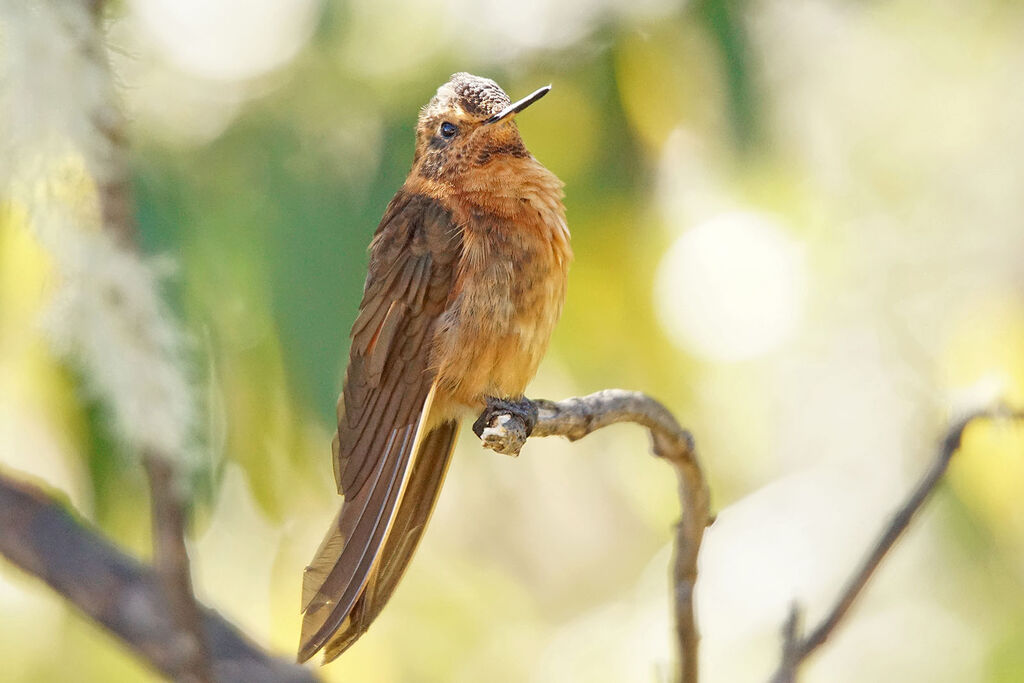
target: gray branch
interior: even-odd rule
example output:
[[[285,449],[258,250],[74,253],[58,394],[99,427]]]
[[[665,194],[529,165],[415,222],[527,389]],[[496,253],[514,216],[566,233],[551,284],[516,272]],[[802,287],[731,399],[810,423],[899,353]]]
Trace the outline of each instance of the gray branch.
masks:
[[[672,465],[677,475],[682,517],[676,529],[673,581],[674,614],[679,662],[678,678],[683,683],[697,683],[699,634],[695,620],[693,595],[697,576],[697,559],[705,528],[711,523],[709,490],[698,460],[693,438],[661,403],[642,393],[611,389],[586,396],[559,401],[533,400],[538,412],[538,420],[529,436],[564,436],[574,441],[611,424],[630,422],[646,427],[650,432],[654,454]],[[481,436],[483,446],[504,454],[517,455],[528,437],[526,426],[521,418],[513,414],[500,412],[492,415]]]
[[[169,678],[179,680],[190,675],[190,663],[182,651],[191,640],[191,632],[182,630],[175,620],[161,581],[155,571],[123,553],[75,518],[67,509],[37,487],[0,475],[0,553],[22,570],[41,579],[88,617],[104,627],[152,667]],[[309,683],[317,679],[305,668],[269,656],[214,610],[201,607],[202,628],[213,678],[224,683]]]
[[[918,512],[928,500],[947,470],[949,463],[961,445],[963,433],[968,425],[979,419],[1024,419],[1024,412],[1009,413],[983,411],[969,414],[949,428],[930,467],[904,503],[894,514],[865,558],[851,577],[824,619],[806,637],[800,634],[800,608],[794,605],[783,627],[783,643],[780,665],[771,679],[771,683],[794,683],[800,665],[815,651],[827,641],[842,621],[887,554],[902,535]]]

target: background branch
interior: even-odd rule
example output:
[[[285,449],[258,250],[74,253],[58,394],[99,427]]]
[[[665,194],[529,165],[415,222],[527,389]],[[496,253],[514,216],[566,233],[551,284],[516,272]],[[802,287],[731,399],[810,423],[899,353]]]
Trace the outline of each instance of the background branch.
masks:
[[[38,487],[0,475],[0,553],[24,571],[40,578],[90,618],[102,625],[154,668],[170,678],[183,681],[191,675],[188,659],[183,656],[182,645],[189,637],[172,618],[168,601],[155,572],[117,549],[107,541],[75,519],[65,508]],[[224,682],[311,682],[317,679],[305,668],[268,656],[215,611],[203,607],[200,612],[213,679]]]
[[[176,624],[179,641],[176,650],[181,664],[176,679],[190,683],[213,683],[214,679],[203,624],[203,618],[193,591],[190,562],[185,540],[187,517],[185,507],[186,497],[181,463],[185,461],[181,453],[173,453],[151,445],[142,449],[141,460],[149,482],[153,552],[153,563],[171,615]],[[87,115],[103,143],[97,147],[103,151],[91,159],[93,176],[96,180],[103,229],[130,258],[138,259],[136,211],[128,159],[128,137],[123,116],[116,103],[102,38],[102,2],[94,2],[90,8],[93,13],[92,32],[83,39],[90,58],[97,66],[106,84],[107,99],[99,102]],[[177,325],[169,311],[163,311],[169,325]],[[141,317],[127,322],[144,325],[146,321]],[[180,365],[175,363],[170,366],[180,370]],[[145,371],[158,372],[148,366]]]
[[[183,670],[178,680],[211,683],[215,680],[212,673],[209,650],[203,632],[203,618],[193,591],[189,558],[185,542],[185,513],[183,495],[173,467],[167,459],[147,454],[143,459],[151,494],[151,518],[154,567],[181,640],[178,649]]]
[[[794,605],[783,627],[783,645],[780,665],[771,679],[772,683],[793,683],[800,665],[817,649],[826,642],[846,615],[887,554],[928,499],[943,477],[954,454],[959,450],[966,427],[979,418],[991,419],[1006,418],[1017,420],[1024,419],[1024,412],[1002,413],[991,411],[979,411],[966,416],[949,428],[941,443],[936,457],[923,477],[904,503],[894,514],[865,558],[851,577],[824,619],[806,636],[800,636],[800,608]]]
[[[678,677],[682,683],[696,683],[698,679],[698,657],[699,635],[695,619],[693,595],[697,576],[697,560],[705,528],[711,523],[709,490],[698,460],[693,438],[661,403],[642,393],[612,389],[561,401],[533,400],[538,412],[538,421],[529,435],[522,418],[510,413],[495,412],[480,436],[485,448],[516,456],[529,436],[564,436],[574,441],[611,424],[630,422],[639,424],[649,429],[654,454],[670,463],[676,472],[682,516],[676,530],[673,575],[673,598],[679,666]]]

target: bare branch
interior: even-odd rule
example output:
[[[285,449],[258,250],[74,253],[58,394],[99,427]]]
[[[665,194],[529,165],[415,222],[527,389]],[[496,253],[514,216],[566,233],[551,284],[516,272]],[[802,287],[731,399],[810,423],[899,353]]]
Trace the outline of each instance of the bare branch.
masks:
[[[178,648],[184,672],[178,680],[201,683],[213,683],[209,653],[202,629],[202,616],[192,588],[189,556],[185,544],[185,517],[183,496],[173,468],[166,458],[149,455],[143,457],[151,494],[151,519],[154,557],[153,562],[172,616],[182,637]]]
[[[969,414],[949,428],[939,447],[936,457],[921,480],[904,503],[894,514],[861,564],[849,579],[845,587],[824,619],[806,637],[801,637],[799,628],[800,612],[798,605],[794,605],[783,629],[783,645],[780,665],[771,679],[772,683],[791,683],[795,681],[798,668],[814,651],[826,642],[846,615],[887,554],[928,499],[944,475],[953,456],[960,448],[964,431],[969,424],[978,419],[992,419],[1007,418],[1015,420],[1024,419],[1024,412],[1008,413],[982,411]]]
[[[171,610],[155,572],[119,551],[107,541],[75,519],[69,511],[37,487],[0,475],[0,553],[24,571],[40,578],[90,618],[102,625],[155,669],[172,679],[184,680],[189,674],[180,646],[190,636],[181,630],[170,616]],[[268,656],[214,610],[202,608],[200,612],[214,680],[225,682],[311,682],[317,679],[305,668]]]
[[[616,423],[629,422],[640,424],[650,430],[653,454],[671,463],[677,474],[680,500],[683,513],[676,530],[673,576],[674,605],[677,645],[680,659],[678,676],[681,683],[697,683],[699,634],[695,621],[693,596],[697,575],[697,559],[705,528],[711,523],[709,490],[698,460],[693,438],[661,403],[642,393],[612,389],[557,402],[542,400],[532,401],[538,410],[538,419],[530,436],[563,436],[575,441],[599,429]],[[490,416],[481,436],[484,447],[516,456],[527,438],[528,430],[521,417],[508,413],[497,412]]]

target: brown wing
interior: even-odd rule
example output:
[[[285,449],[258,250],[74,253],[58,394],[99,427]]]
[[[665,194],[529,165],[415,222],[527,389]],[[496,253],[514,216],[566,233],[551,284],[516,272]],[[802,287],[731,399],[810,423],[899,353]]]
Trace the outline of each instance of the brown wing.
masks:
[[[338,412],[338,429],[334,446],[335,477],[345,502],[303,578],[303,624],[299,658],[303,662],[320,649],[353,611],[380,559],[381,550],[398,515],[403,494],[425,438],[434,374],[428,364],[434,328],[445,307],[454,279],[454,267],[461,251],[460,235],[447,212],[435,199],[399,192],[390,204],[371,245],[370,265],[359,314],[353,327],[350,358]]]

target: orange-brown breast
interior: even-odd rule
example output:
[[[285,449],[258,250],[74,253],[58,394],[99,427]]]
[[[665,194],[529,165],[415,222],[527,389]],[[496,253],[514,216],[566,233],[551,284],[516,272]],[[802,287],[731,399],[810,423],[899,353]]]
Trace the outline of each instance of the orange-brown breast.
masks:
[[[568,267],[572,256],[561,197],[561,182],[532,157],[502,156],[463,177],[447,196],[455,220],[462,230],[463,251],[449,305],[436,332],[432,364],[437,370],[438,394],[452,403],[475,410],[482,409],[484,396],[519,398],[536,372],[562,308],[565,297]]]

